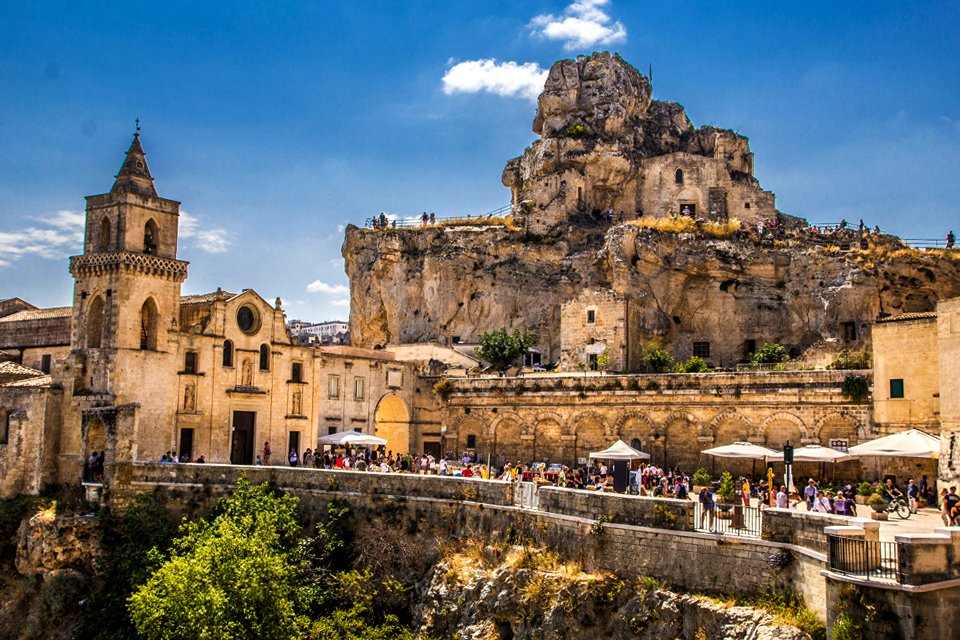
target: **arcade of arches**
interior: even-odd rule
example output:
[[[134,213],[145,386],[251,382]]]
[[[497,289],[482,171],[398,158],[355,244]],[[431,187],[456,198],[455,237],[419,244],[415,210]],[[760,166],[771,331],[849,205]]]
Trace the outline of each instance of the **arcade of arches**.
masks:
[[[805,412],[769,412],[748,416],[735,411],[648,412],[583,409],[567,413],[565,417],[556,412],[475,408],[447,420],[446,451],[459,455],[468,450],[484,461],[489,457],[496,464],[518,461],[575,464],[584,461],[591,451],[601,450],[620,439],[650,454],[652,464],[667,467],[679,466],[688,471],[711,464],[710,457],[700,454],[704,449],[740,441],[748,441],[779,450],[788,441],[796,445],[851,446],[875,436],[866,431],[866,413],[863,409]],[[744,473],[750,472],[751,462],[724,460],[723,468]]]

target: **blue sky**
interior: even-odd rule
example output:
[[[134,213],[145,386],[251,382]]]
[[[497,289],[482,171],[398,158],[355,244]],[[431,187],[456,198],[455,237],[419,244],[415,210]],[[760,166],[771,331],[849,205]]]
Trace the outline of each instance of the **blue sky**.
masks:
[[[315,320],[346,318],[348,297],[340,252],[343,226],[384,210],[410,216],[426,209],[442,215],[484,212],[508,203],[510,193],[499,183],[503,164],[535,139],[531,127],[538,84],[553,61],[594,50],[616,51],[644,72],[653,64],[654,98],[682,102],[694,123],[730,127],[750,137],[762,186],[775,192],[779,209],[815,221],[857,220],[912,238],[941,238],[956,221],[960,189],[960,2],[867,2],[739,3],[580,0],[576,2],[423,1],[336,2],[1,3],[0,17],[0,297],[20,296],[44,306],[69,304],[72,283],[64,257],[79,252],[83,196],[108,191],[139,116],[144,146],[160,195],[183,202],[181,258],[192,262],[184,293],[253,287],[268,299],[281,295],[289,316]]]

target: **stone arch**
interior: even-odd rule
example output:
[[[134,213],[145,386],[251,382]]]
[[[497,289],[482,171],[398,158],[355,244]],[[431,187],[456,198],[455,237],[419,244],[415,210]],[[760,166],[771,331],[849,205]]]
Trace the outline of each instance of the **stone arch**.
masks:
[[[561,418],[555,414],[543,414],[538,416],[536,425],[534,429],[533,452],[533,457],[538,460],[549,463],[558,462],[568,462],[564,457],[564,441],[562,440],[563,430]]]
[[[378,402],[374,416],[374,434],[388,441],[384,449],[398,453],[407,453],[410,449],[410,411],[402,398],[394,394],[385,394]]]
[[[156,254],[159,238],[159,232],[157,224],[151,217],[144,225],[143,248],[143,253],[148,254]]]
[[[93,481],[98,482],[102,481],[99,470],[90,468],[89,461],[90,457],[106,451],[107,447],[107,431],[105,423],[99,416],[95,416],[84,425],[82,425],[83,437],[83,478],[87,481]]]
[[[831,440],[844,439],[848,441],[848,446],[854,446],[864,439],[865,434],[862,425],[853,416],[840,412],[835,412],[825,416],[818,421],[815,428],[818,442],[821,446],[829,447]]]
[[[454,423],[455,430],[452,434],[448,432],[447,443],[448,449],[453,447],[458,459],[468,447],[472,435],[474,440],[474,449],[478,456],[486,454],[490,448],[487,436],[489,428],[485,421],[478,416],[465,414],[458,417]]]
[[[631,444],[634,440],[638,441],[642,450],[649,453],[649,449],[652,445],[654,440],[654,434],[658,432],[656,424],[645,414],[637,412],[627,412],[617,420],[615,428],[617,437],[628,444]]]
[[[608,430],[607,421],[599,414],[595,412],[585,412],[577,416],[573,422],[574,448],[573,462],[578,463],[581,458],[588,458],[589,452],[604,449],[611,444],[606,442]]]
[[[532,438],[528,441],[522,437],[524,430],[524,420],[517,414],[512,412],[500,413],[490,427],[490,436],[493,452],[498,461],[504,462],[510,460],[528,460],[532,458]]]
[[[710,427],[714,440],[714,446],[722,446],[735,442],[748,441],[754,430],[752,423],[744,416],[734,411],[729,411],[718,414],[711,420]]]
[[[801,446],[801,441],[807,437],[807,427],[798,416],[785,412],[778,412],[764,419],[762,426],[762,431],[767,447],[776,450],[782,450],[784,444],[789,441],[796,446]]]
[[[662,457],[660,464],[665,468],[671,468],[677,466],[691,474],[699,461],[700,447],[698,438],[699,426],[693,415],[683,412],[674,412],[665,417],[662,423]]]
[[[140,350],[157,350],[158,344],[159,313],[157,304],[152,297],[148,297],[144,302],[141,308],[140,317]]]
[[[93,300],[88,308],[87,317],[87,321],[86,348],[101,348],[103,341],[103,331],[105,323],[105,310],[104,299],[98,295]]]

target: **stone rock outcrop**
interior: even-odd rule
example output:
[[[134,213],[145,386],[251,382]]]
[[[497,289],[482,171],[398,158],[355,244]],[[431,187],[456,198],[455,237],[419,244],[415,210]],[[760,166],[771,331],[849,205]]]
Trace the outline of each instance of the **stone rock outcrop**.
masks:
[[[47,511],[43,511],[23,520],[17,532],[18,543],[15,562],[18,573],[28,576],[44,576],[65,570],[72,570],[88,574],[93,572],[95,560],[100,551],[100,536],[96,517],[92,515],[55,516]]]
[[[586,637],[593,638],[636,638],[644,640],[703,637],[720,640],[803,640],[810,637],[798,628],[775,623],[771,615],[753,608],[719,604],[700,597],[679,594],[659,589],[633,589],[611,576],[571,575],[567,570],[551,571],[503,566],[492,569],[453,567],[441,560],[420,587],[414,616],[420,632],[430,637],[456,637],[466,640],[526,638],[540,640]]]
[[[567,220],[571,213],[612,209],[633,216],[639,213],[659,216],[686,210],[722,220],[733,214],[742,220],[762,219],[776,214],[773,195],[760,189],[753,175],[753,158],[747,138],[731,130],[710,126],[695,128],[679,103],[653,101],[650,81],[617,55],[599,53],[553,64],[538,103],[532,130],[540,136],[522,155],[507,162],[501,181],[511,190],[514,205],[527,211],[527,228],[539,233]]]
[[[503,229],[470,230],[456,227],[377,231],[348,227],[343,252],[351,287],[351,334],[354,345],[369,348],[390,343],[476,341],[481,332],[507,327],[523,327],[534,333],[545,362],[558,362],[561,342],[560,305],[594,289],[611,289],[631,303],[631,349],[637,351],[656,338],[679,359],[691,356],[694,341],[710,342],[712,364],[729,367],[744,358],[750,342],[779,341],[798,354],[815,345],[825,345],[827,351],[869,349],[869,327],[880,314],[933,311],[937,300],[960,295],[960,262],[936,254],[910,250],[889,253],[847,252],[802,242],[778,243],[745,234],[722,239],[641,229],[629,224],[610,227],[584,223],[570,225],[564,234],[536,238]],[[844,340],[844,323],[856,330],[856,340]]]

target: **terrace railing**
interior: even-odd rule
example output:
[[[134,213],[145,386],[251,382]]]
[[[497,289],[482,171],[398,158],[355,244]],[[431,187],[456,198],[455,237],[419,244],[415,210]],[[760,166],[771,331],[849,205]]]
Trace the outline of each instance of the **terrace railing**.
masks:
[[[697,501],[694,508],[694,526],[696,530],[731,535],[760,538],[761,532],[761,509],[754,507],[749,507],[741,505],[717,504],[714,508],[714,515],[712,524],[708,513],[704,518],[704,510],[703,505]]]
[[[902,582],[902,575],[899,568],[899,544],[895,542],[871,540],[828,534],[829,548],[829,570],[842,574],[870,579],[898,582]]]

